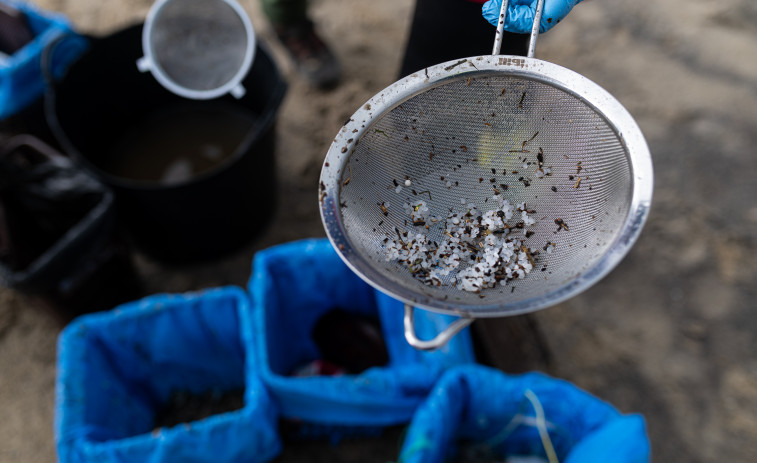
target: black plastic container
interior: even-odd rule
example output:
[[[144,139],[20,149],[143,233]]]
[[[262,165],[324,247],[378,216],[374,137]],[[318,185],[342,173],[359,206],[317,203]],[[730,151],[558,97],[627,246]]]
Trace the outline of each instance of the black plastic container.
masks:
[[[91,39],[91,48],[80,60],[70,67],[65,77],[46,97],[46,113],[49,125],[65,151],[114,190],[119,219],[137,247],[156,259],[173,263],[198,262],[222,257],[246,244],[266,226],[275,208],[275,120],[287,87],[270,55],[258,46],[252,68],[242,83],[247,91],[244,97],[236,99],[229,95],[214,100],[194,101],[174,95],[160,85],[150,73],[139,73],[136,62],[143,55],[141,39],[142,25],[135,25],[105,37]],[[168,130],[192,136],[201,126],[196,121],[184,131],[176,126],[180,118],[207,111],[238,112],[249,125],[234,150],[218,161],[190,174],[177,162],[171,165],[184,173],[153,176],[152,156],[137,152],[134,156],[144,163],[121,170],[125,145],[132,144],[145,129],[160,134],[155,124],[163,122],[173,124]],[[150,147],[152,153],[170,152],[181,149],[163,140]],[[209,115],[207,121],[212,122],[216,119]]]

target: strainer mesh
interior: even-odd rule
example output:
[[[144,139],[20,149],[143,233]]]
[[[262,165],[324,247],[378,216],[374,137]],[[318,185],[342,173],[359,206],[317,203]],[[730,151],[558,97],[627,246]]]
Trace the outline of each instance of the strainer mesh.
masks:
[[[197,91],[216,90],[231,81],[243,66],[249,39],[245,26],[238,13],[227,3],[221,0],[175,0],[165,3],[156,16],[150,40],[155,62],[172,81],[185,88]]]
[[[617,133],[600,114],[580,99],[547,83],[511,75],[485,74],[470,78],[449,79],[381,114],[376,114],[348,159],[342,172],[339,202],[344,229],[352,248],[375,268],[379,268],[395,284],[432,298],[471,306],[500,305],[542,296],[572,281],[606,253],[628,215],[633,187],[628,154]],[[449,279],[440,287],[429,286],[416,279],[406,268],[385,258],[384,242],[397,236],[395,229],[424,233],[434,241],[441,241],[445,223],[431,224],[429,229],[412,226],[403,205],[414,199],[425,199],[433,215],[446,217],[449,212],[463,211],[462,201],[475,203],[481,212],[493,209],[494,186],[513,204],[526,203],[537,223],[529,228],[535,233],[525,240],[529,247],[539,250],[533,271],[525,277],[477,294],[456,289]],[[543,168],[552,175],[536,177],[538,148],[543,150]],[[543,251],[548,242],[556,245],[551,255]],[[557,227],[555,219],[562,219],[568,229]],[[407,178],[412,184],[404,187]]]

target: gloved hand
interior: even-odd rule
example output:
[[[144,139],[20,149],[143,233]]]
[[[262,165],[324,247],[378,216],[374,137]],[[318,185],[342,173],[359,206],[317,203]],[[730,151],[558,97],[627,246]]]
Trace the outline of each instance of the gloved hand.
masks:
[[[504,25],[504,29],[509,32],[525,34],[530,34],[532,28],[534,16],[536,10],[537,0],[509,0],[507,11],[506,21]],[[550,29],[564,18],[565,18],[574,6],[583,0],[545,0],[544,5],[544,9],[540,24],[540,32],[545,32]],[[498,24],[502,0],[489,0],[482,7],[483,15],[490,23],[496,26]]]

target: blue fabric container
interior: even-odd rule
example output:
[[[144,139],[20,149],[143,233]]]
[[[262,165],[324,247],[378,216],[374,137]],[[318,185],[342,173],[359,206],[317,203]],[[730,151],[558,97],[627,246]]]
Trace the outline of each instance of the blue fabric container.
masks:
[[[241,341],[239,315],[249,309],[249,297],[241,288],[225,287],[202,292],[179,295],[157,295],[120,306],[110,311],[81,316],[65,328],[59,339],[55,434],[60,463],[116,462],[120,463],[197,462],[264,462],[276,456],[281,448],[277,427],[277,409],[257,376],[246,374],[246,364],[250,360]],[[177,392],[198,395],[208,393],[220,394],[244,389],[243,408],[168,427],[155,428],[156,417]]]
[[[319,426],[333,426],[342,434],[346,427],[380,427],[408,422],[417,406],[422,402],[442,372],[450,367],[475,361],[470,334],[466,329],[452,339],[446,347],[436,352],[420,352],[411,347],[403,336],[403,304],[380,293],[364,282],[343,263],[327,239],[311,239],[274,246],[255,254],[249,288],[252,298],[251,319],[243,321],[245,342],[249,343],[248,350],[255,353],[251,374],[260,376],[280,406],[282,417]],[[320,358],[321,353],[311,334],[317,321],[335,307],[358,314],[378,317],[388,358],[387,364],[369,368],[359,373],[338,375],[291,376],[299,366]],[[417,334],[431,337],[453,318],[416,309]]]
[[[40,9],[28,2],[21,2],[13,0],[0,0],[0,2],[22,13],[34,36],[33,40],[22,47],[11,55],[0,55],[0,120],[10,116],[21,110],[42,96],[47,86],[42,66],[43,59],[48,58],[48,71],[53,79],[59,79],[71,63],[79,57],[86,50],[88,42],[84,37],[74,32],[68,19],[61,14],[48,12]],[[49,56],[45,56],[45,50],[49,46]]]
[[[399,459],[400,463],[441,463],[462,455],[468,456],[473,461],[501,461],[504,457],[511,461],[579,463],[645,463],[650,461],[650,448],[643,417],[639,415],[622,415],[612,406],[581,390],[568,382],[537,373],[510,375],[482,366],[462,366],[447,371],[437,384],[425,403],[419,407],[408,429]],[[549,448],[554,450],[551,461]]]

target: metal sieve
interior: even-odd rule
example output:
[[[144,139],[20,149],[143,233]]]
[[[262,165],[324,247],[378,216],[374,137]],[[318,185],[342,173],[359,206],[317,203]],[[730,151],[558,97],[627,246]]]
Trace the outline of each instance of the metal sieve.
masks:
[[[410,344],[420,349],[436,349],[475,318],[516,315],[548,307],[586,290],[614,268],[635,242],[648,215],[652,195],[653,175],[650,154],[642,133],[632,117],[616,99],[592,81],[563,67],[533,58],[543,2],[538,2],[528,56],[498,56],[504,19],[497,28],[493,55],[465,58],[432,66],[399,80],[367,101],[340,130],[325,157],[319,190],[321,216],[330,241],[348,266],[372,286],[405,303],[405,332]],[[422,197],[433,215],[444,216],[468,202],[485,212],[495,189],[512,203],[524,203],[536,220],[524,242],[538,252],[533,255],[534,268],[527,276],[478,292],[462,291],[451,279],[436,287],[422,282],[406,267],[386,258],[385,242],[399,231],[422,232],[432,241],[444,238],[444,224],[431,224],[428,229],[410,223],[403,205]],[[415,335],[412,317],[414,307],[461,316],[433,340],[419,340]],[[503,3],[502,19],[508,4]]]
[[[150,71],[161,85],[175,94],[192,99],[209,99],[219,97],[228,93],[240,99],[247,91],[241,84],[253,62],[256,45],[256,37],[250,20],[242,6],[235,0],[157,0],[151,8],[145,21],[142,38],[144,55],[137,63],[138,69],[143,72]]]

